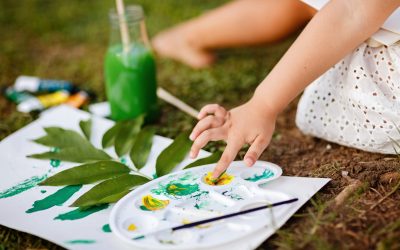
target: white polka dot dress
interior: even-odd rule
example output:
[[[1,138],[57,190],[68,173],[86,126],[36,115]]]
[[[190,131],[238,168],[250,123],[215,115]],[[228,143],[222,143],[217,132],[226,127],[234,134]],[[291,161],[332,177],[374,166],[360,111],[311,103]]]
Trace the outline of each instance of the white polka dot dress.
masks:
[[[396,128],[396,124],[400,129],[400,42],[389,46],[370,47],[366,42],[361,45],[352,53],[346,57],[306,88],[299,102],[296,119],[296,124],[303,133],[307,134],[340,144],[372,152],[391,154],[395,153],[393,140],[400,143],[400,132]]]

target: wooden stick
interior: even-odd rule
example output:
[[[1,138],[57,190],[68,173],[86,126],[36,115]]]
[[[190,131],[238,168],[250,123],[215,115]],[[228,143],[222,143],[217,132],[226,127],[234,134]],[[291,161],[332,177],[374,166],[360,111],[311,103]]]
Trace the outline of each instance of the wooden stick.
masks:
[[[129,32],[126,19],[125,10],[123,0],[116,0],[116,4],[119,22],[121,34],[121,38],[123,46],[123,50],[125,54],[126,53],[129,51],[130,40],[129,36]]]
[[[197,118],[199,111],[198,111],[185,103],[174,96],[164,89],[160,87],[158,87],[157,90],[157,96],[161,99],[172,105],[186,113],[191,116],[197,119]]]
[[[177,231],[183,229],[191,228],[199,225],[208,223],[220,220],[238,216],[250,213],[257,211],[274,207],[292,203],[298,201],[298,198],[294,198],[292,199],[286,200],[279,202],[274,203],[253,208],[237,212],[224,215],[211,218],[198,221],[169,228],[158,230],[142,235],[133,238],[133,240],[137,240],[145,238],[147,236],[164,231]]]
[[[378,201],[377,203],[373,204],[370,208],[370,210],[374,209],[375,207],[381,203],[387,198],[397,191],[400,187],[400,182],[398,182],[398,184],[387,194],[379,200]]]

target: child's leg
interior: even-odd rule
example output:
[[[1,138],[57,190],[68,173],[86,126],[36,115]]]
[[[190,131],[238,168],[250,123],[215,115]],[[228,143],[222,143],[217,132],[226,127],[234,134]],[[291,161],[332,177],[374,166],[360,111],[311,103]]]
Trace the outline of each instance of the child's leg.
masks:
[[[195,68],[203,67],[208,65],[213,61],[213,56],[211,52],[206,50],[221,48],[254,45],[264,43],[273,42],[283,38],[300,28],[315,15],[315,10],[307,5],[298,0],[237,0],[209,12],[199,17],[186,22],[161,33],[153,39],[153,45],[155,50],[162,56],[169,57],[183,62]]]

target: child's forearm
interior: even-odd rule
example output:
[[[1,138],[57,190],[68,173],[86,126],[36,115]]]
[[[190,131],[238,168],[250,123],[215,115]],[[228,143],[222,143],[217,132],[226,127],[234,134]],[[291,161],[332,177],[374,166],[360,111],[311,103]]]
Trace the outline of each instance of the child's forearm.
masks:
[[[260,105],[268,112],[276,114],[280,112],[299,94],[304,90],[304,88],[344,57],[379,29],[388,16],[400,5],[400,0],[334,0],[327,4],[310,22],[299,37],[267,77],[263,81],[257,89],[252,100],[256,102]]]

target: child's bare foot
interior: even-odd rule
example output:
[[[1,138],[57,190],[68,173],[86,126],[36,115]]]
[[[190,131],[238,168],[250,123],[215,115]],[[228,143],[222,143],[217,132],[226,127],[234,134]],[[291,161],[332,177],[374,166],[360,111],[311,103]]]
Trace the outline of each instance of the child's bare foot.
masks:
[[[174,28],[164,31],[158,34],[152,41],[153,47],[157,53],[163,57],[171,58],[181,62],[190,66],[190,67],[198,69],[207,67],[214,62],[214,56],[211,52],[199,47],[195,45],[196,41],[190,37],[190,31],[184,26],[179,26]]]

